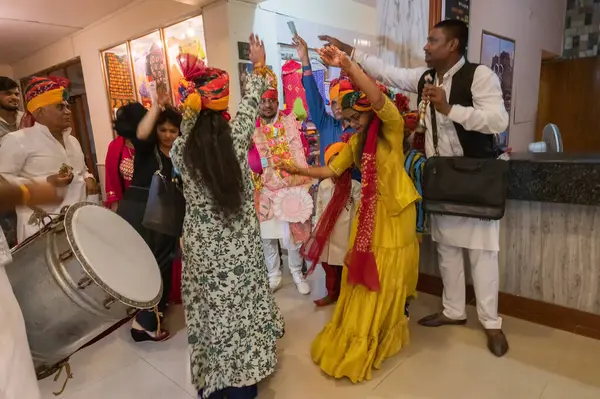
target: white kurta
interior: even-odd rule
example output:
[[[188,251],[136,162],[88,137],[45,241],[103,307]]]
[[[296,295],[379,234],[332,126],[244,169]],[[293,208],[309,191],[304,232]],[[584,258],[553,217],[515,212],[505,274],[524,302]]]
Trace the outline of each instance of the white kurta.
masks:
[[[3,323],[0,327],[0,399],[39,399],[40,395],[26,333],[24,320],[18,303],[16,299],[6,273],[4,266],[11,261],[10,252],[2,231],[0,229],[0,319]]]
[[[352,179],[351,194],[348,203],[341,213],[322,252],[321,261],[333,265],[340,266],[344,264],[344,259],[348,250],[351,228],[357,205],[360,200],[361,184]],[[316,212],[316,219],[318,220],[324,212],[332,197],[335,189],[335,184],[331,178],[323,180],[320,184],[317,195]]]
[[[473,107],[453,105],[448,117],[436,112],[438,139],[438,151],[440,156],[463,156],[463,150],[453,123],[461,124],[467,130],[490,134],[498,134],[504,132],[508,126],[509,118],[504,106],[499,79],[490,68],[482,65],[476,69],[471,89],[473,96]],[[436,215],[431,217],[431,232],[433,240],[439,243],[451,246],[478,250],[499,251],[499,221],[486,221],[470,218]],[[427,68],[406,69],[393,67],[374,57],[357,51],[355,55],[357,60],[369,74],[383,83],[414,94],[418,92],[418,83]],[[428,107],[425,120],[427,129],[425,142],[427,157],[433,156],[435,152],[431,127],[431,111]],[[443,76],[443,87],[449,100],[453,76],[465,63],[464,57]]]
[[[58,173],[63,164],[70,165],[73,169],[74,178],[70,185],[63,189],[64,200],[57,206],[41,206],[40,208],[49,213],[59,213],[61,208],[86,200],[86,179],[93,176],[88,172],[83,152],[77,139],[70,134],[70,128],[64,132],[65,148],[54,138],[46,126],[37,123],[32,127],[17,131],[6,135],[0,147],[0,173],[4,178],[17,184],[23,184],[31,181],[44,182],[48,176]],[[19,243],[39,230],[39,226],[33,226],[28,223],[33,211],[26,207],[17,207],[17,214],[18,221],[17,234]]]

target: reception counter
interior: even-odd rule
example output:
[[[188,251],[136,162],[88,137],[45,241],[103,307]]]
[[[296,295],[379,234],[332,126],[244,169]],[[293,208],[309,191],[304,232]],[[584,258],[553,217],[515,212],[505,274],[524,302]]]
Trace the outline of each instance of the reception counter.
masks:
[[[500,309],[503,313],[600,339],[600,156],[583,156],[568,154],[513,154],[510,161],[508,199],[505,217],[501,222],[500,253]],[[419,287],[422,291],[439,294],[441,289],[435,245],[428,236],[423,239],[421,250],[421,279]]]

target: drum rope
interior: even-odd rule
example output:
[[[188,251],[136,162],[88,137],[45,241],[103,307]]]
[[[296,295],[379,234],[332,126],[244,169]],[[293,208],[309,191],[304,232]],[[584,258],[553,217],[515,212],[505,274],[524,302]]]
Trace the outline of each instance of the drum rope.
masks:
[[[58,372],[54,378],[54,382],[56,382],[59,378],[64,368],[66,372],[66,378],[64,382],[60,391],[52,393],[56,396],[59,396],[65,391],[68,381],[73,378],[73,374],[71,373],[71,369],[69,361],[67,360],[61,364],[59,369]]]
[[[156,335],[159,336],[161,332],[161,317],[163,316],[162,312],[159,312],[158,307],[159,306],[155,306],[153,310],[156,316],[157,320],[157,324]]]

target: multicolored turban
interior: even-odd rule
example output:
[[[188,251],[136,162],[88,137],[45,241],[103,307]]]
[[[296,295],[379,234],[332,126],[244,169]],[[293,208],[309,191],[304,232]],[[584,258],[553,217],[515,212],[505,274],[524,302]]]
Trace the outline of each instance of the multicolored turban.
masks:
[[[60,77],[50,77],[33,77],[25,89],[25,99],[27,103],[27,110],[32,113],[41,108],[49,105],[60,104],[69,99],[69,95],[67,89],[70,83],[67,79]]]
[[[372,105],[370,101],[364,93],[355,89],[351,91],[347,91],[342,97],[340,94],[341,102],[341,106],[342,110],[351,108],[359,112],[364,112],[372,110]],[[392,94],[390,90],[385,85],[378,84],[381,91],[388,97],[392,100]]]
[[[182,129],[191,128],[195,122],[199,113],[203,108],[223,112],[224,117],[228,120],[229,116],[226,112],[229,104],[229,74],[225,71],[220,69],[208,67],[197,55],[191,54],[181,54],[176,58],[181,69],[186,84],[182,95],[183,107],[183,119]]]
[[[330,83],[330,89],[329,93],[331,102],[338,102],[340,98],[349,93],[356,90],[354,86],[347,75],[342,71],[339,78],[333,79]]]

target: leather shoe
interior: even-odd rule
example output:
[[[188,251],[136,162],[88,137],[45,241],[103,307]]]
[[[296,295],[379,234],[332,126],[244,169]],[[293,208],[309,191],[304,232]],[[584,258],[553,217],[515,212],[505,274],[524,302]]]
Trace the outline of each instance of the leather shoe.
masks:
[[[466,319],[460,320],[454,320],[447,317],[441,313],[437,313],[425,317],[419,320],[418,324],[425,327],[439,327],[449,325],[466,325]]]
[[[507,353],[509,349],[509,345],[505,335],[501,329],[490,329],[486,331],[485,329],[488,341],[487,346],[491,353],[498,357],[502,357]]]

